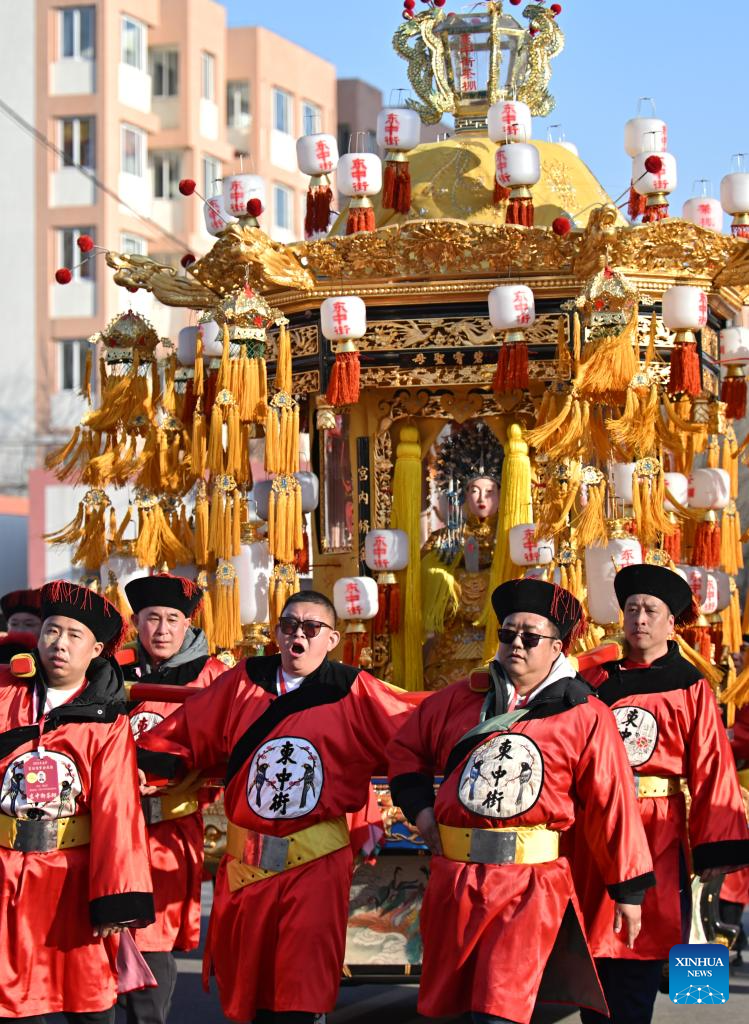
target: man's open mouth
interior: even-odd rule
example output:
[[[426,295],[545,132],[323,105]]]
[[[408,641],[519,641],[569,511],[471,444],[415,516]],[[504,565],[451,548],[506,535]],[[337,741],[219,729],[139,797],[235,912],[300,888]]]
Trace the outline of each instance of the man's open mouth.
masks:
[[[303,643],[296,641],[291,644],[290,650],[293,655],[299,656],[305,653],[305,649]]]

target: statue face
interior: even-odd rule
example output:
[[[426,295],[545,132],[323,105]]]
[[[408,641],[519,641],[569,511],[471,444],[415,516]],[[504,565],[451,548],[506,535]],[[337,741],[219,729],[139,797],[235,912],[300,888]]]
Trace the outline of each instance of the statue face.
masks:
[[[499,489],[496,481],[487,477],[479,477],[469,482],[466,491],[466,506],[469,513],[483,520],[493,515],[497,512],[499,501]]]

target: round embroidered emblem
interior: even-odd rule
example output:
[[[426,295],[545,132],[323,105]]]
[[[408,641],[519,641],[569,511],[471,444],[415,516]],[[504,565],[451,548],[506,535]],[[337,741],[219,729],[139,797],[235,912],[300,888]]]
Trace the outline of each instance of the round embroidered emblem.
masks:
[[[315,808],[320,798],[323,781],[323,767],[320,755],[310,741],[301,738],[284,736],[265,741],[254,755],[250,764],[247,781],[247,798],[250,807],[255,814],[265,819],[296,818],[308,814]]]
[[[651,757],[655,749],[658,737],[658,724],[651,712],[636,706],[624,705],[612,709],[616,720],[619,731],[625,746],[629,762],[631,767],[637,767],[647,762]]]
[[[527,812],[538,800],[543,785],[544,767],[541,752],[537,745],[525,735],[504,733],[493,737],[474,750],[464,766],[459,785],[459,797],[463,805],[473,813],[483,816],[497,818],[510,818]]]

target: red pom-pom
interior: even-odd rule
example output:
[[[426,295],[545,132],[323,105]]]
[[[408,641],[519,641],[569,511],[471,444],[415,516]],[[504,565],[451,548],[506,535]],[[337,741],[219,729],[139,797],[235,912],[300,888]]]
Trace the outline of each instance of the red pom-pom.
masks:
[[[647,157],[644,164],[646,171],[652,174],[658,174],[663,168],[663,161],[658,155],[652,155]]]
[[[261,200],[255,197],[249,200],[247,204],[247,211],[250,216],[257,217],[261,215],[263,211]]]
[[[94,247],[94,241],[89,235],[83,234],[78,237],[77,244],[81,252],[86,253],[91,251]]]
[[[64,267],[59,269],[55,273],[55,279],[58,284],[65,285],[69,284],[72,279],[72,273],[70,269]]]
[[[127,291],[131,293],[135,293],[139,290],[137,286],[131,286],[126,286]]]
[[[562,6],[557,3],[551,5],[550,9],[555,15],[559,15],[562,11]]]
[[[554,219],[552,223],[552,231],[559,236],[564,237],[571,230],[572,226],[570,219],[564,216],[559,216]]]
[[[434,5],[437,7],[442,7],[446,4],[446,0],[434,0]]]
[[[196,262],[196,257],[192,253],[186,252],[181,258],[180,262],[182,267],[186,268],[190,266]]]
[[[413,18],[413,13],[409,10],[404,8],[403,13],[402,11],[402,16],[405,20],[409,20]]]
[[[180,193],[185,196],[191,195],[195,192],[196,184],[194,180],[185,178],[187,179],[181,179],[178,186]]]
[[[522,0],[510,0],[510,3],[515,6],[519,5],[521,1]]]
[[[416,0],[404,0],[404,7],[406,10],[413,11],[416,5]]]

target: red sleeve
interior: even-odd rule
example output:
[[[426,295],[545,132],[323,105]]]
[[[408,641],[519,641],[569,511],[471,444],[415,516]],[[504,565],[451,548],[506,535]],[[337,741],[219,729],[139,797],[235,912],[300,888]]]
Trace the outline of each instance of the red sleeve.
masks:
[[[685,692],[687,701],[691,706],[692,724],[687,753],[687,780],[691,798],[689,818],[689,833],[695,874],[712,867],[736,868],[749,864],[749,830],[730,746],[715,698],[706,680],[701,679]]]
[[[238,691],[250,685],[242,665],[223,673],[221,678],[187,701],[158,725],[140,737],[138,744],[138,763],[152,779],[160,781],[180,777],[187,771],[197,768],[203,770],[224,769],[232,746],[229,736],[231,712],[238,702]]]
[[[596,689],[609,678],[608,672],[603,665],[597,664],[590,664],[579,667],[579,673],[589,685]]]
[[[91,767],[91,789],[90,793],[91,823],[89,894],[91,920],[94,925],[128,923],[132,927],[144,927],[155,920],[146,831],[140,804],[135,747],[128,718],[122,714],[113,725],[106,742],[99,751]]]
[[[655,884],[652,861],[634,790],[631,768],[612,711],[596,700],[588,703],[596,712],[594,724],[575,770],[575,787],[578,800],[577,822],[581,821],[585,838],[612,898],[620,902],[638,902],[637,896]]]
[[[439,737],[445,717],[441,710],[443,702],[432,695],[420,705],[405,722],[390,742],[386,751],[391,791],[394,803],[401,808],[408,819],[413,822],[420,811],[435,804],[434,775],[442,766],[439,762]]]
[[[362,672],[357,679],[356,684],[359,691],[355,705],[356,726],[363,749],[371,760],[371,775],[383,775],[387,773],[387,761],[386,750],[390,742],[404,723],[413,715],[415,708],[414,695],[390,685]]]

